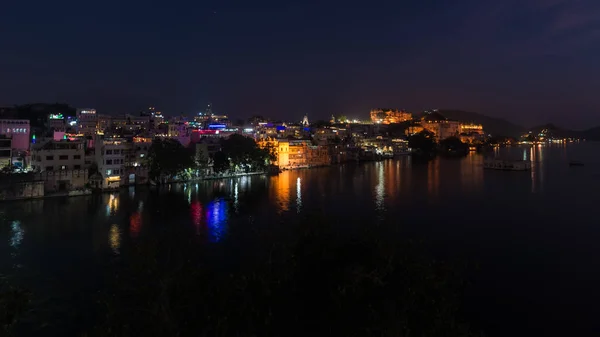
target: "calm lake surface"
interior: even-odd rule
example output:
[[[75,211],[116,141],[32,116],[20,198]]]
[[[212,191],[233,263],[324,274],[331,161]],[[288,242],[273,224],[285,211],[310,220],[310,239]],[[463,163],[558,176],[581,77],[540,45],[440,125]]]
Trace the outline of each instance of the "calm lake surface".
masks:
[[[600,301],[600,143],[589,143],[496,149],[497,154],[533,160],[532,172],[483,171],[483,155],[474,153],[459,159],[437,159],[428,163],[412,163],[409,157],[380,162],[334,166],[326,168],[285,172],[276,177],[244,177],[236,179],[176,185],[164,189],[130,188],[117,193],[83,197],[61,198],[0,204],[0,274],[8,275],[35,293],[35,320],[50,324],[44,335],[77,336],[81,327],[95,322],[94,295],[104,287],[107,266],[115,259],[127,260],[127,250],[146,240],[170,236],[196,240],[197,244],[221,248],[209,257],[217,264],[243,252],[244,231],[251,227],[286,226],[286,220],[316,212],[339,231],[352,231],[369,226],[391,226],[397,230],[399,242],[408,238],[420,241],[436,258],[462,262],[465,266],[464,277],[468,282],[463,298],[463,310],[467,321],[490,336],[517,336],[600,335],[599,305]],[[568,167],[569,160],[583,160],[585,167]],[[35,334],[23,326],[22,335]]]

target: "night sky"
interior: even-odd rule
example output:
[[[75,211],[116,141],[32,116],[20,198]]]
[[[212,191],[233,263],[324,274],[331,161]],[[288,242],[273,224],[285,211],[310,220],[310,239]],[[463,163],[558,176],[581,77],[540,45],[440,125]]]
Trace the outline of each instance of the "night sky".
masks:
[[[453,108],[479,112],[529,126],[550,122],[574,129],[600,125],[600,0],[588,0],[348,1],[160,1],[155,4],[145,1],[23,1],[2,1],[0,9],[0,106],[36,102],[66,102],[77,107],[91,107],[108,114],[135,112],[151,104],[168,114],[193,113],[202,110],[210,100],[218,113],[226,113],[235,119],[257,114],[285,119],[300,119],[306,113],[310,119],[328,118],[332,113],[367,118],[370,107],[394,107],[417,111],[432,108]]]

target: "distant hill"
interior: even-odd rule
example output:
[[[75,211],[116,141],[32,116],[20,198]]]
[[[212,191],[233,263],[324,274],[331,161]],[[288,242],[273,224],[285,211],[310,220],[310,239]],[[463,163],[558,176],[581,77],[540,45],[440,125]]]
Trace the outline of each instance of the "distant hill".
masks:
[[[439,111],[442,115],[449,119],[464,122],[471,122],[477,124],[482,124],[486,133],[491,134],[494,136],[503,136],[518,137],[528,130],[524,127],[520,126],[503,119],[490,117],[479,113],[457,110],[448,110],[444,109]]]
[[[577,131],[561,128],[552,123],[546,124],[530,128],[530,131],[534,134],[539,134],[542,130],[546,130],[548,136],[559,138],[581,137],[581,131]]]
[[[587,140],[593,140],[600,141],[600,126],[598,127],[596,127],[585,130],[581,132],[582,137],[586,139]]]
[[[538,133],[542,130],[547,130],[548,134],[551,136],[559,138],[583,138],[587,140],[593,140],[597,141],[600,140],[600,126],[584,130],[573,130],[561,128],[554,124],[550,123],[539,126],[534,127],[530,129],[533,133]]]

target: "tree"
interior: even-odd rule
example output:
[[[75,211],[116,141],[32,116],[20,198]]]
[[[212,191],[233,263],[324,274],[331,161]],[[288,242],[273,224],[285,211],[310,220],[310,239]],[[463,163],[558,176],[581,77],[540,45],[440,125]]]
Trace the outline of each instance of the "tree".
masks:
[[[251,138],[241,135],[235,134],[222,141],[222,150],[226,155],[230,162],[236,169],[238,168],[246,172],[253,170],[260,170],[265,168],[271,158],[271,153],[266,149],[259,148],[255,141]]]
[[[222,151],[219,151],[214,154],[213,161],[213,171],[216,173],[220,173],[225,172],[229,169],[230,165],[230,163],[229,159],[226,154]]]
[[[468,144],[463,143],[459,138],[455,137],[449,137],[445,139],[440,141],[440,146],[443,151],[449,153],[461,154],[465,154],[469,152],[469,148]]]
[[[151,177],[155,178],[163,176],[172,177],[183,172],[186,169],[194,168],[195,164],[193,153],[176,140],[168,138],[163,139],[159,138],[153,139],[153,142],[149,149],[148,154],[149,172]]]
[[[431,154],[435,151],[436,147],[435,139],[434,138],[434,134],[426,130],[424,130],[416,134],[412,135],[408,139],[408,146],[417,154]]]
[[[339,115],[338,117],[337,115],[336,121],[338,121],[340,123],[347,123],[348,121],[347,117],[344,115]]]

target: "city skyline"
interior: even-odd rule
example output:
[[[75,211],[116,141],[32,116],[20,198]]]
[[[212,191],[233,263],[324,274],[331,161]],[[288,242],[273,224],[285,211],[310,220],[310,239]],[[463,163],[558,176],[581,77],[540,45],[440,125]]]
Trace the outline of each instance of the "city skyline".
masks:
[[[257,114],[295,120],[307,113],[311,120],[328,119],[332,113],[361,118],[373,107],[388,106],[415,112],[435,108],[468,110],[527,126],[552,122],[568,128],[583,129],[600,125],[600,99],[593,94],[598,82],[594,63],[597,50],[599,4],[591,1],[538,0],[520,1],[509,0],[501,3],[464,1],[459,4],[389,4],[376,7],[359,7],[351,4],[306,2],[285,4],[269,1],[250,4],[235,1],[224,4],[208,3],[188,3],[142,6],[131,3],[114,7],[107,3],[96,8],[74,3],[36,3],[38,10],[31,12],[31,4],[10,3],[0,16],[5,32],[0,68],[4,79],[0,88],[0,106],[40,102],[66,102],[75,107],[95,107],[99,112],[113,114],[138,111],[152,104],[171,114],[191,113],[212,102],[219,111],[238,119]]]

